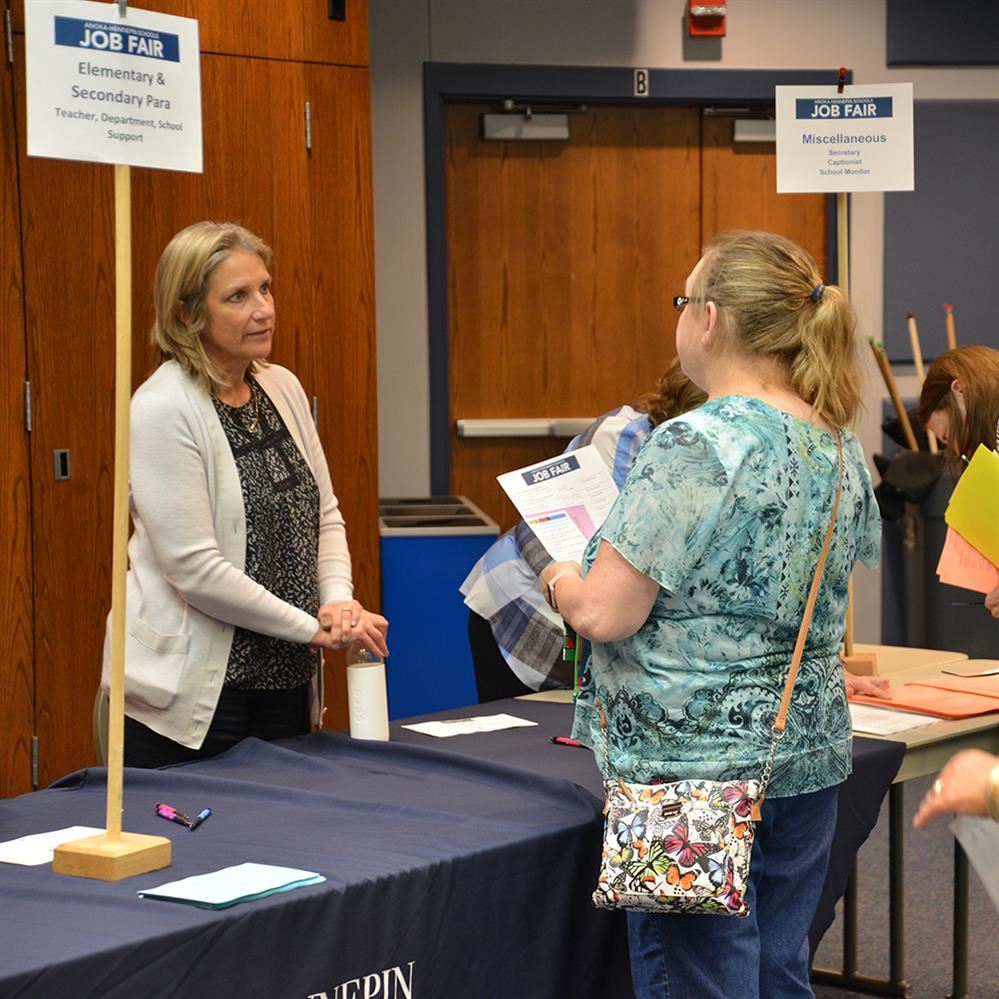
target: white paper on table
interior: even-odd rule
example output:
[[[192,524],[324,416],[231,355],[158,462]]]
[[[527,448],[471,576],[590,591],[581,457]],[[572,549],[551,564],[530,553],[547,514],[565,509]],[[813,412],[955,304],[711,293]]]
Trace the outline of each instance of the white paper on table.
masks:
[[[53,851],[56,847],[68,842],[105,833],[105,829],[82,826],[74,826],[57,830],[30,835],[0,843],[0,862],[32,866],[42,865],[53,861]]]
[[[599,451],[592,444],[568,453],[498,476],[497,480],[526,522],[555,561],[581,561],[586,544],[605,519],[618,493],[618,489]]]
[[[537,722],[503,713],[490,716],[481,716],[408,724],[401,727],[439,738],[494,731],[510,728],[536,726]]]
[[[990,818],[963,815],[955,818],[950,825],[951,829],[968,858],[972,867],[976,870],[995,906],[999,910],[999,824]]]
[[[302,886],[320,883],[326,880],[322,875],[311,871],[248,862],[201,875],[191,877],[136,891],[139,897],[183,902],[209,908],[223,908],[241,901],[246,901]]]
[[[876,707],[865,704],[849,703],[853,731],[858,732],[883,735],[892,734],[932,724],[938,724],[942,719],[922,714],[885,707]]]

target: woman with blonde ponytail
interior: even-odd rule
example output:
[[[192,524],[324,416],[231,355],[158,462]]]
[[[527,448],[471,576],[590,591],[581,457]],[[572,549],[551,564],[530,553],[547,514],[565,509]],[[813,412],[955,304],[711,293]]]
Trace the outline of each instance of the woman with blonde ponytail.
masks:
[[[830,519],[842,467],[842,489],[836,526],[789,713],[755,836],[746,900],[751,912],[745,919],[628,911],[632,972],[636,997],[696,996],[701,999],[810,997],[807,935],[822,886],[835,819],[837,790],[851,767],[851,730],[839,649],[845,626],[848,580],[857,559],[874,566],[880,549],[880,521],[862,449],[847,428],[859,406],[853,313],[839,288],[826,285],[810,255],[784,237],[762,232],[731,232],[712,239],[678,297],[677,351],[684,371],[708,396],[704,406],[657,426],[638,455],[618,499],[579,564],[555,562],[541,577],[551,603],[593,649],[577,699],[573,736],[589,745],[608,774],[639,782],[759,778],[810,585]],[[697,869],[697,845],[676,834],[679,851],[665,858],[681,876]]]

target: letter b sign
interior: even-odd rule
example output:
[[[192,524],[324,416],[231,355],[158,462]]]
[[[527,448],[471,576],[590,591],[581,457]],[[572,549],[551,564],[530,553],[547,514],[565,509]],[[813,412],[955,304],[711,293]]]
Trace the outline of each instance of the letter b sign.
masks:
[[[634,97],[645,97],[649,96],[649,71],[646,69],[634,69]]]

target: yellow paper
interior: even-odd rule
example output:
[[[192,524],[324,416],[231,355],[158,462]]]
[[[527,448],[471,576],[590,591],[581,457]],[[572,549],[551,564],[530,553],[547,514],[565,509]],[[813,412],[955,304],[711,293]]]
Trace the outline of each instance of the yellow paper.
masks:
[[[960,534],[993,564],[999,565],[999,455],[980,444],[970,463],[957,483],[945,514],[945,522]]]

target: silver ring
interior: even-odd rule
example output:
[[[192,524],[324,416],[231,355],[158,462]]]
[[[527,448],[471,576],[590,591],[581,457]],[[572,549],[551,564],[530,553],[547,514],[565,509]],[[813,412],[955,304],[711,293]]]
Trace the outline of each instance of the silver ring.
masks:
[[[941,795],[943,790],[943,784],[939,778],[934,781],[933,786],[933,790],[936,795]]]

